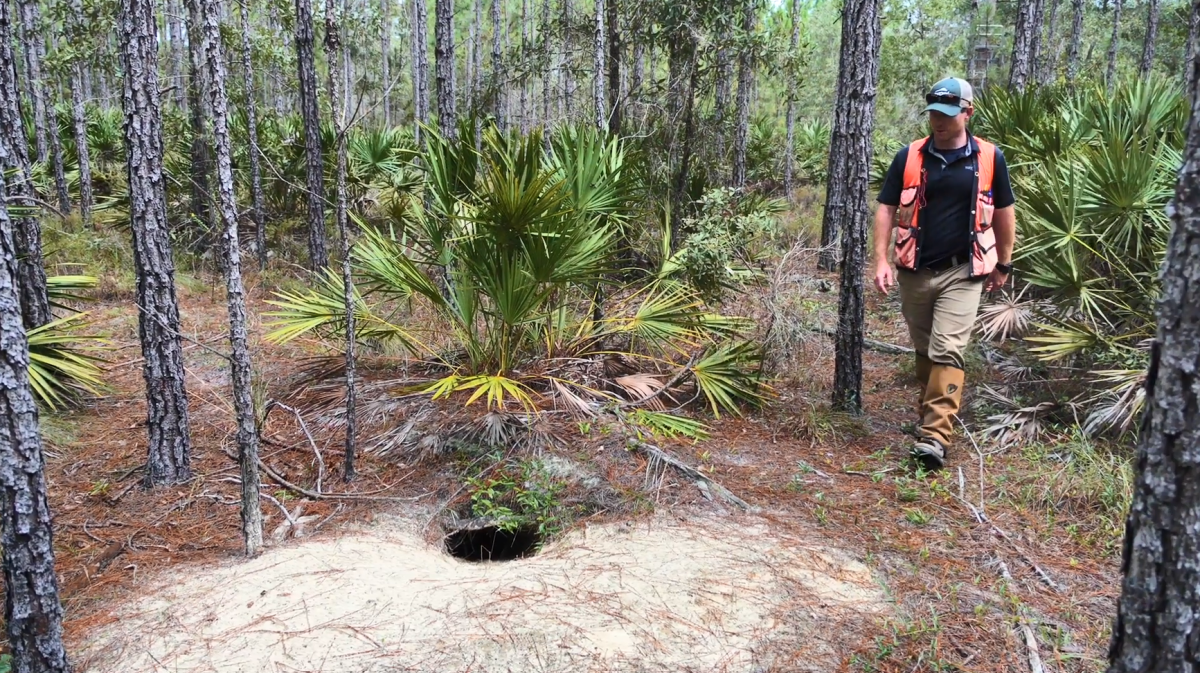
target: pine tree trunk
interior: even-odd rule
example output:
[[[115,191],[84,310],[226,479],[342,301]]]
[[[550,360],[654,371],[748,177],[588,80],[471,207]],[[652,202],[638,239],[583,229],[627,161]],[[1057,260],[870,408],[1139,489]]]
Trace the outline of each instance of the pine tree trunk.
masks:
[[[635,115],[639,113],[642,102],[644,82],[645,54],[645,47],[641,38],[637,38],[633,46],[632,65],[630,69],[629,94],[629,100],[633,108]]]
[[[569,123],[573,107],[574,79],[572,59],[571,28],[571,7],[570,0],[562,0],[562,25],[563,29],[562,48],[562,100],[561,104],[563,120]]]
[[[5,203],[4,175],[0,171],[0,407],[0,535],[5,593],[5,620],[13,672],[66,673],[70,670],[63,645],[63,612],[59,599],[52,526],[38,425],[38,411],[28,377],[29,355],[15,274],[18,254],[10,234],[13,229]],[[7,152],[0,142],[0,164],[8,165]],[[7,16],[7,2],[0,2],[0,10]],[[4,96],[11,97],[17,93],[13,88]],[[11,49],[7,41],[3,50]]]
[[[1140,427],[1133,501],[1127,516],[1122,567],[1124,581],[1109,651],[1110,673],[1194,673],[1200,660],[1200,562],[1200,458],[1197,454],[1200,438],[1200,287],[1194,280],[1200,276],[1200,118],[1193,113],[1184,164],[1180,174],[1171,214],[1173,226],[1161,273],[1162,291],[1157,310],[1157,334],[1146,379],[1145,404]]]
[[[1200,33],[1200,3],[1193,1],[1189,17],[1189,27],[1185,50],[1185,74],[1186,92],[1189,100],[1194,99],[1197,87],[1197,74],[1200,70],[1197,66],[1197,40]]]
[[[139,333],[144,360],[143,371],[147,394],[149,446],[145,482],[148,487],[184,482],[191,478],[188,408],[179,315],[164,190],[162,120],[158,76],[158,63],[153,0],[122,0],[119,26],[121,41],[120,57],[123,74],[123,103],[130,218],[136,278],[136,299],[139,309]]]
[[[1057,70],[1059,55],[1059,44],[1057,24],[1060,0],[1051,0],[1051,6],[1046,35],[1044,39],[1045,47],[1045,55],[1039,67],[1040,72],[1039,81],[1043,85],[1051,83],[1055,77]]]
[[[841,268],[838,325],[835,342],[835,371],[833,407],[856,414],[862,411],[862,355],[865,325],[864,310],[864,276],[867,230],[870,211],[867,203],[873,147],[872,143],[881,39],[879,0],[847,0],[843,13],[839,67],[838,90],[846,93],[837,98],[833,119],[823,231],[841,229]]]
[[[70,86],[72,101],[72,111],[74,135],[77,151],[77,160],[79,173],[80,205],[80,213],[82,221],[85,226],[91,226],[91,210],[94,203],[90,157],[90,151],[88,146],[87,123],[83,98],[81,77],[82,65],[77,63],[71,66],[71,77]]]
[[[1016,21],[1014,29],[1013,48],[1010,67],[1009,87],[1020,92],[1024,92],[1032,73],[1034,45],[1034,38],[1040,29],[1040,25],[1035,18],[1037,0],[1018,0]]]
[[[1123,0],[1114,0],[1113,19],[1113,27],[1107,57],[1107,65],[1105,78],[1107,91],[1111,93],[1115,81],[1117,58],[1117,54],[1119,46],[1119,34],[1121,17],[1123,4]]]
[[[595,22],[593,70],[594,74],[593,85],[593,100],[595,112],[595,125],[602,130],[608,129],[608,107],[606,99],[605,70],[605,64],[606,50],[605,13],[604,0],[595,0]]]
[[[285,75],[281,64],[283,59],[271,59],[271,80],[273,84],[272,97],[275,114],[282,117],[288,114],[292,99],[290,95],[285,98]],[[285,43],[287,38],[279,13],[279,8],[277,2],[268,2],[268,21],[272,34],[276,36],[277,43],[281,45]]]
[[[9,173],[8,193],[13,205],[23,206],[36,210],[35,192],[32,181],[27,142],[15,77],[17,72],[13,44],[8,0],[0,0],[0,137],[0,142],[6,151],[4,157],[0,157],[0,172]],[[20,296],[20,305],[25,327],[31,329],[48,323],[52,318],[47,296],[40,225],[37,216],[14,218],[12,234],[16,248],[17,262],[17,284]]]
[[[346,139],[346,114],[335,110],[333,115],[336,135],[336,180],[335,207],[337,227],[341,246],[341,267],[346,335],[345,371],[346,383],[346,431],[344,457],[344,480],[348,482],[355,478],[356,429],[356,349],[354,288],[351,264],[351,244],[347,222],[347,198],[346,175],[347,156]],[[334,5],[336,0],[326,0],[326,31],[325,48],[329,63],[339,63],[339,53],[342,49],[339,15]],[[439,120],[443,114],[442,101],[442,71],[445,57],[442,47],[444,0],[437,0],[437,65],[439,85]],[[330,100],[339,99],[338,83],[342,75],[330,69],[328,82]]]
[[[248,138],[250,146],[248,151],[251,176],[251,197],[252,201],[251,216],[255,226],[255,245],[260,270],[265,270],[267,261],[266,229],[260,159],[260,152],[257,128],[257,99],[255,94],[254,77],[250,39],[250,26],[248,17],[247,0],[234,0],[239,5],[242,39],[242,63]]]
[[[1149,0],[1147,7],[1147,24],[1139,71],[1142,78],[1148,78],[1152,69],[1156,47],[1159,22],[1160,6],[1159,0]]]
[[[794,182],[795,146],[794,137],[796,112],[795,108],[796,96],[795,80],[799,75],[789,67],[784,74],[787,81],[786,138],[784,175],[783,182],[785,194],[790,203],[793,198]],[[788,64],[794,63],[799,45],[799,15],[798,0],[792,0],[789,6],[790,10],[791,32],[789,45]]]
[[[320,135],[320,125],[317,82],[314,51],[314,32],[311,0],[295,0],[296,14],[295,37],[301,112],[305,137],[308,220],[308,235],[309,262],[312,270],[321,271],[329,265],[325,227],[324,204],[324,173]]]
[[[530,128],[528,100],[529,94],[529,87],[527,74],[529,66],[530,54],[529,11],[529,0],[521,0],[521,13],[519,18],[520,28],[520,55],[518,60],[522,65],[520,69],[520,84],[518,110],[519,126],[523,135],[528,133]]]
[[[736,189],[746,186],[747,176],[746,156],[749,139],[750,110],[751,91],[753,87],[753,63],[750,42],[753,33],[756,5],[755,0],[742,0],[742,28],[745,42],[738,56],[738,88],[736,105],[737,123],[734,140],[734,153],[731,183]]]
[[[64,213],[69,213],[71,209],[71,204],[65,175],[61,139],[59,133],[59,125],[56,107],[52,103],[47,106],[46,115],[48,127],[48,136],[52,168],[59,208]]]
[[[621,70],[621,58],[622,40],[619,21],[620,17],[620,7],[619,0],[607,0],[606,9],[606,21],[608,49],[607,59],[608,71],[608,98],[611,108],[608,114],[608,132],[615,137],[619,135],[622,123]]]
[[[207,71],[202,50],[203,38],[199,31],[202,24],[201,10],[199,4],[203,0],[185,0],[187,15],[188,47],[190,80],[188,89],[190,118],[192,135],[191,152],[191,211],[194,225],[199,231],[196,237],[196,251],[201,252],[208,250],[213,242],[218,226],[212,210],[212,195],[210,181],[212,170],[212,143],[210,122],[212,115],[208,94],[210,76]]]
[[[421,124],[429,124],[429,94],[427,16],[425,0],[412,0],[411,24],[413,83],[414,90],[413,95],[415,120]],[[419,143],[423,135],[418,125],[415,135]]]
[[[673,250],[679,249],[683,240],[683,226],[690,170],[692,136],[694,132],[694,102],[697,77],[696,53],[697,47],[694,35],[688,26],[682,26],[680,30],[675,30],[668,40],[669,58],[669,78],[668,109],[672,127],[683,126],[683,138],[678,140],[671,136],[669,156],[669,166],[673,168],[671,191],[670,241]]]
[[[436,21],[435,28],[435,43],[437,94],[439,129],[442,136],[448,139],[456,137],[457,116],[455,94],[455,55],[453,13],[454,9],[453,0],[435,0]]]
[[[732,88],[731,83],[733,70],[729,46],[733,38],[729,21],[723,21],[717,37],[718,43],[716,52],[714,105],[715,143],[717,159],[719,163],[725,161],[728,119],[727,120]]]
[[[494,93],[492,113],[500,130],[507,131],[507,120],[504,113],[506,109],[506,83],[503,79],[502,39],[503,29],[501,14],[501,0],[492,0],[491,11],[492,34],[491,55],[491,80],[490,85]]]
[[[1083,30],[1084,8],[1084,0],[1072,0],[1073,14],[1070,43],[1068,50],[1067,77],[1068,83],[1073,83],[1078,75],[1079,59],[1079,53]]]
[[[47,128],[45,91],[41,71],[45,53],[44,40],[40,24],[40,11],[36,0],[18,0],[18,10],[20,17],[22,38],[27,78],[26,84],[32,105],[35,133],[37,161],[46,162],[49,157],[49,149]]]
[[[171,84],[174,88],[175,105],[181,110],[187,110],[187,89],[186,85],[187,75],[184,64],[184,52],[187,43],[182,16],[183,9],[178,0],[169,0],[166,10],[168,14],[167,19],[171,37],[170,49],[171,55]]]
[[[1034,9],[1031,40],[1029,69],[1029,79],[1035,84],[1039,84],[1039,65],[1042,60],[1042,37],[1044,28],[1045,10],[1045,0],[1035,0]]]
[[[380,0],[381,28],[381,43],[380,47],[381,55],[381,83],[383,87],[381,105],[384,124],[385,128],[391,128],[391,93],[392,85],[390,68],[392,27],[390,9],[391,11],[391,0]]]
[[[252,394],[252,370],[248,347],[245,295],[240,268],[240,249],[233,178],[226,71],[222,53],[220,0],[198,0],[200,7],[202,49],[209,80],[209,108],[213,113],[213,133],[216,162],[217,192],[216,206],[224,238],[222,247],[225,254],[224,265],[226,276],[231,353],[230,359],[233,402],[237,425],[236,439],[238,447],[241,482],[241,511],[243,540],[247,556],[256,556],[261,549],[263,541],[263,525],[260,505],[258,459],[259,438]],[[245,9],[242,4],[243,22]]]

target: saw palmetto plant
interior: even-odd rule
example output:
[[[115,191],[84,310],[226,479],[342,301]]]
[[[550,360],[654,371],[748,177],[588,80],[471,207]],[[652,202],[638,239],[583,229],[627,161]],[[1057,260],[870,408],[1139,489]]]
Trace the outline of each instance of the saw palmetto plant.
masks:
[[[364,232],[353,249],[359,336],[365,347],[381,344],[400,347],[426,366],[424,378],[398,382],[397,388],[426,395],[531,411],[551,404],[590,415],[608,403],[616,405],[651,398],[673,408],[700,397],[715,414],[760,402],[765,392],[757,377],[758,350],[739,338],[748,322],[713,313],[694,290],[680,283],[660,283],[655,275],[632,284],[619,280],[619,242],[636,210],[620,144],[585,126],[557,130],[546,147],[538,132],[524,137],[486,130],[476,151],[472,124],[463,124],[456,140],[429,132],[426,150],[412,157],[426,177],[419,198],[402,198],[388,210],[391,220],[377,227],[360,220]],[[285,341],[309,334],[337,338],[343,329],[341,281],[332,273],[306,292],[277,294],[273,340]],[[654,417],[655,426],[691,428]],[[413,320],[414,311],[434,320]]]
[[[1171,227],[1165,208],[1172,197],[1181,160],[1188,106],[1176,84],[1156,80],[1136,81],[1118,87],[1111,96],[1099,87],[1082,91],[1034,90],[1021,94],[993,90],[982,102],[976,130],[1001,144],[1013,168],[1020,239],[1016,252],[1018,294],[983,307],[980,326],[986,338],[1023,336],[1030,354],[1053,366],[1082,368],[1092,373],[1088,377],[1070,376],[1066,379],[1089,384],[1073,392],[1088,411],[1087,430],[1128,432],[1141,406],[1132,374],[1144,370],[1147,352],[1143,344],[1155,334],[1154,307],[1159,291],[1158,273]]]

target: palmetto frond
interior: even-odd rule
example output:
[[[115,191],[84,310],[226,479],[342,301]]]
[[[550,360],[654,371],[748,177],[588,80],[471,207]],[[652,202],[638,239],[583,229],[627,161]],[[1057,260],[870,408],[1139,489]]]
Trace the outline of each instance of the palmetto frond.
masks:
[[[103,385],[100,363],[105,361],[98,355],[106,342],[101,336],[80,333],[80,329],[87,325],[86,314],[76,314],[56,320],[27,332],[30,359],[28,373],[31,386],[39,401],[52,410],[64,404],[73,396],[80,393],[96,394]]]
[[[984,339],[1005,341],[1011,336],[1024,336],[1030,327],[1035,315],[1037,302],[1023,299],[1025,289],[1016,294],[1007,291],[998,299],[982,307],[977,320]]]

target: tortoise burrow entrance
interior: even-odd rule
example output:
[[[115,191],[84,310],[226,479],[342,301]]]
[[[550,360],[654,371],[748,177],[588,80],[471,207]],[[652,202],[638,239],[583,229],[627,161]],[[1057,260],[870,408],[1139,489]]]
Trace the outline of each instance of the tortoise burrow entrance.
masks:
[[[507,561],[535,556],[542,544],[543,537],[536,527],[520,527],[512,529],[495,525],[486,525],[460,528],[448,531],[444,539],[445,551],[452,556],[470,562]]]

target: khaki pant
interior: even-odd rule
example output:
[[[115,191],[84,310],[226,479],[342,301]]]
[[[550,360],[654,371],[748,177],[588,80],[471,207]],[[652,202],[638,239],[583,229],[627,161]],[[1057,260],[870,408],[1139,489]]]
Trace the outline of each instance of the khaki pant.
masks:
[[[901,294],[902,312],[908,326],[913,345],[918,355],[925,356],[935,365],[941,365],[964,369],[965,354],[976,320],[984,283],[984,278],[969,279],[969,263],[939,272],[924,270],[913,272],[900,269],[896,275]]]

